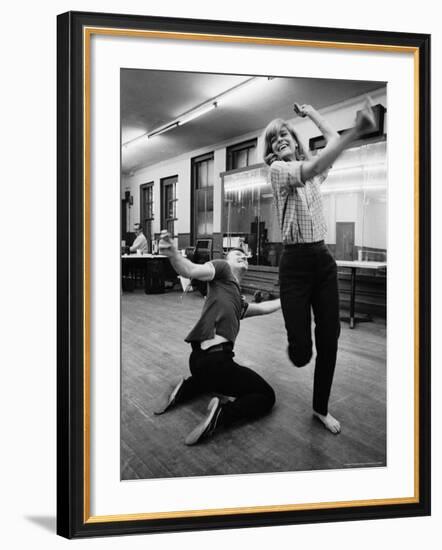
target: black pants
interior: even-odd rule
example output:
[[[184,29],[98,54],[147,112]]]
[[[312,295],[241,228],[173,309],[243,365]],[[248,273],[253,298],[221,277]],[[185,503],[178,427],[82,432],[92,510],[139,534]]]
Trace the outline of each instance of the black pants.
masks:
[[[230,401],[223,405],[219,420],[219,424],[227,426],[240,419],[252,419],[267,414],[272,408],[275,402],[275,394],[270,385],[259,375],[251,369],[239,365],[233,360],[234,354],[231,344],[223,344],[219,351],[206,351],[195,348],[192,352],[189,359],[191,376],[185,380],[180,393],[179,400],[183,401],[204,393],[212,392],[237,398],[233,401]]]
[[[312,353],[311,312],[313,310],[315,325],[315,340],[317,355],[314,376],[313,409],[320,414],[327,414],[329,398],[334,374],[340,330],[339,303],[336,262],[324,242],[285,246],[280,263],[280,293],[282,308],[289,344],[288,351],[291,361],[299,368],[311,361]]]

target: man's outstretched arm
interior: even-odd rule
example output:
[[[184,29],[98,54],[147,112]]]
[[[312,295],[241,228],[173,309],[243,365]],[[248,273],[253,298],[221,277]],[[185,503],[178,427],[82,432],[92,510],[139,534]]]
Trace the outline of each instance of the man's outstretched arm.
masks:
[[[173,267],[178,274],[189,279],[196,279],[202,281],[208,281],[213,280],[215,273],[215,269],[213,264],[209,262],[205,264],[195,264],[181,255],[172,242],[168,233],[163,230],[160,235],[159,248],[160,253],[168,257]]]
[[[272,300],[264,302],[258,303],[249,303],[244,317],[245,318],[253,316],[269,314],[275,312],[281,308],[281,304],[280,299],[275,299],[277,300]]]

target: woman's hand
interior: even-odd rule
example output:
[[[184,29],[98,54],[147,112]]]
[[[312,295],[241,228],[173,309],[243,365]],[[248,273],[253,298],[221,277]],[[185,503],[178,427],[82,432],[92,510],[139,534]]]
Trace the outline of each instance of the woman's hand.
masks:
[[[376,126],[373,109],[372,108],[372,102],[370,98],[367,98],[363,109],[357,113],[355,124],[355,128],[360,135],[368,131],[373,130],[377,127]]]
[[[277,155],[273,153],[269,153],[264,159],[265,163],[269,166],[271,166],[273,162],[278,161],[279,159]]]
[[[307,104],[300,105],[296,103],[294,105],[294,109],[295,113],[304,118],[311,115],[311,114],[315,112],[315,110],[311,105]]]

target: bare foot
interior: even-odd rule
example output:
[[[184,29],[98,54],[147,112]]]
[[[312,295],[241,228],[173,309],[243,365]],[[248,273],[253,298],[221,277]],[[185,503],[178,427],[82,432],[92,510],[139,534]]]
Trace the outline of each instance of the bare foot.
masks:
[[[334,434],[339,434],[341,430],[340,422],[336,419],[329,413],[326,415],[322,415],[318,413],[315,411],[313,411],[313,415],[319,419],[324,425],[328,430]]]

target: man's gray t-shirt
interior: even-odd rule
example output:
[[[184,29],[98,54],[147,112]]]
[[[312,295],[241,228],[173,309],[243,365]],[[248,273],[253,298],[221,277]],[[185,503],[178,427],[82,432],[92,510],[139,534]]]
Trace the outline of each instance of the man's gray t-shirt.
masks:
[[[247,302],[241,292],[239,285],[232,272],[229,263],[225,260],[213,260],[212,263],[215,269],[214,279],[208,282],[208,291],[200,318],[192,330],[185,339],[186,342],[200,342],[214,338],[217,335],[221,336],[234,343],[240,328],[240,321],[244,316],[248,306]]]

